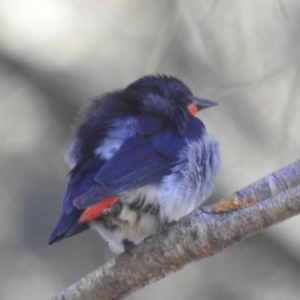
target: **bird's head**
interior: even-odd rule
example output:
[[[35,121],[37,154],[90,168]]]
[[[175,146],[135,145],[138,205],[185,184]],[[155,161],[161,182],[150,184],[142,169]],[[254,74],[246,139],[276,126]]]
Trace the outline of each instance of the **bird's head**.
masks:
[[[187,86],[183,82],[176,78],[164,75],[159,75],[157,76],[146,76],[139,79],[128,86],[125,90],[133,92],[140,98],[143,104],[143,110],[150,112],[159,112],[172,117],[177,107],[187,109],[193,116],[200,110],[217,105],[215,102],[208,100],[195,97]]]

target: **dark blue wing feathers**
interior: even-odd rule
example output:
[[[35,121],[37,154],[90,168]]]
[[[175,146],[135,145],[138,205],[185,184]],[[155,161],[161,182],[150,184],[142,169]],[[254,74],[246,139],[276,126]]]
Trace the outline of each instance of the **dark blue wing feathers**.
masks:
[[[58,222],[52,231],[50,235],[48,243],[51,244],[58,241],[67,236],[73,235],[72,234],[77,224],[79,218],[82,213],[83,212],[78,209],[74,207],[73,207],[72,211],[68,214],[62,211],[60,218]]]
[[[73,235],[75,228],[77,233],[87,228],[81,225],[78,228],[77,223],[83,211],[77,208],[73,204],[73,200],[88,190],[93,186],[94,182],[94,177],[97,172],[104,162],[103,160],[93,158],[85,160],[83,163],[78,163],[76,167],[72,169],[69,175],[69,180],[66,189],[60,218],[58,222],[52,231],[49,238],[49,244],[56,242],[65,237]]]
[[[184,145],[184,138],[180,137],[177,132],[173,129],[174,130],[167,128],[160,131],[153,135],[149,138],[149,141],[152,147],[156,152],[162,156],[174,161],[178,155],[178,152],[180,148]]]
[[[77,225],[80,216],[85,208],[110,196],[129,190],[134,189],[153,182],[158,181],[169,172],[177,158],[181,148],[185,143],[185,139],[193,140],[200,137],[205,129],[203,123],[199,120],[193,117],[187,118],[179,113],[177,120],[178,123],[165,125],[164,121],[152,115],[143,115],[137,117],[140,125],[137,136],[127,140],[110,160],[105,161],[95,156],[88,158],[82,159],[70,173],[69,180],[65,195],[61,216],[59,221],[50,236],[49,243],[57,241],[64,237],[70,236],[85,229]],[[186,128],[182,127],[185,123]]]
[[[74,209],[73,200],[91,188],[94,183],[95,183],[94,178],[96,174],[103,165],[105,161],[100,159],[94,156],[93,158],[85,160],[81,163],[78,163],[76,167],[70,172],[69,177],[68,185],[67,185],[63,203],[63,212],[68,214]]]
[[[113,157],[104,164],[94,178],[96,182],[91,189],[76,199],[74,203],[77,208],[83,209],[110,196],[148,184],[157,181],[167,174],[172,165],[172,158],[170,157],[163,156],[152,147],[149,140],[143,137],[139,138],[129,139]]]
[[[187,125],[190,130],[185,137],[180,136],[177,130],[169,127],[162,129],[147,137],[134,138],[127,140],[115,155],[102,166],[94,177],[95,183],[88,191],[76,198],[73,204],[78,208],[83,209],[106,198],[119,193],[137,188],[153,182],[158,181],[164,176],[169,173],[174,163],[178,159],[178,154],[185,143],[184,139],[188,137],[189,140],[197,139],[203,134],[204,126],[200,120],[191,117],[187,121]]]

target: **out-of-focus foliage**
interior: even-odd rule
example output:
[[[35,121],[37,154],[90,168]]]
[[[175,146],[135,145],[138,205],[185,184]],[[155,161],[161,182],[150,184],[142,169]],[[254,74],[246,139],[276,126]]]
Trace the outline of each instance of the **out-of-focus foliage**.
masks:
[[[300,104],[299,100],[300,4],[298,0],[252,0],[238,1],[194,0],[188,1],[54,0],[0,0],[0,192],[1,198],[0,223],[0,298],[4,300],[19,299],[48,299],[113,256],[105,244],[92,230],[49,247],[47,237],[58,216],[68,169],[63,162],[63,155],[71,135],[71,126],[75,121],[80,107],[85,106],[89,99],[110,90],[124,87],[138,77],[151,73],[164,73],[179,77],[190,86],[196,95],[219,102],[219,106],[199,114],[211,134],[221,142],[223,166],[215,192],[212,198],[216,200],[299,158],[299,146]],[[213,257],[190,265],[181,271],[132,295],[129,299],[265,299],[299,299],[300,255],[299,218],[295,217]]]

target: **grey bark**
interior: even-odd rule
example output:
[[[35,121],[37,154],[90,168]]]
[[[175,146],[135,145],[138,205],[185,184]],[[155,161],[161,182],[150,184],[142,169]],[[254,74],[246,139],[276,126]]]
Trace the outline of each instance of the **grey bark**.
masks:
[[[300,213],[300,161],[296,162],[272,174],[237,192],[233,195],[233,199],[242,200],[246,195],[248,199],[258,200],[257,204],[240,209],[216,214],[213,206],[207,206],[199,209],[183,219],[170,228],[167,233],[161,234],[148,239],[133,249],[132,255],[122,254],[86,276],[51,300],[96,300],[121,299],[144,286],[182,268],[187,263],[215,254],[262,229]]]

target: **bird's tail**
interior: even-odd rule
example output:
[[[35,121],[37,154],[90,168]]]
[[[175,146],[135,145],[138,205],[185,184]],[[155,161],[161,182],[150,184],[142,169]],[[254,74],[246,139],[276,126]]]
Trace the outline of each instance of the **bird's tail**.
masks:
[[[51,233],[48,242],[49,246],[50,245],[61,240],[62,239],[71,236],[80,232],[88,228],[88,225],[85,223],[78,225],[78,221],[82,213],[82,210],[79,210],[75,208],[69,214],[63,213],[62,213],[58,222],[55,226]]]

